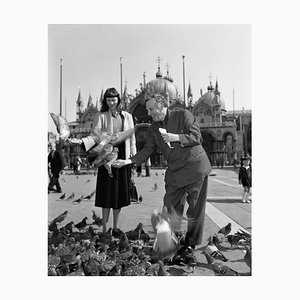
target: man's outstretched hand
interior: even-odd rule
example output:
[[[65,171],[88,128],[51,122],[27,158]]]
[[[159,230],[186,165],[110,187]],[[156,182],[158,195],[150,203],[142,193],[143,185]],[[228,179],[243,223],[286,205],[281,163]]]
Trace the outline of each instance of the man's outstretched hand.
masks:
[[[121,168],[127,165],[129,165],[133,163],[131,159],[129,159],[123,160],[119,159],[115,161],[112,165],[112,167],[119,168]]]

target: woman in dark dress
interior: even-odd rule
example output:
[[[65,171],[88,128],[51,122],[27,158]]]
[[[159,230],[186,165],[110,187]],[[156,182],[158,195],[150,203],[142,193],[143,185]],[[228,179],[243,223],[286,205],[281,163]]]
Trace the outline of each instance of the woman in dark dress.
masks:
[[[117,231],[120,212],[122,207],[130,205],[129,183],[131,176],[131,166],[126,166],[120,169],[112,168],[112,178],[109,174],[107,169],[103,165],[98,168],[98,173],[96,187],[96,192],[95,207],[102,207],[103,225],[103,232],[106,232],[107,228],[107,223],[109,219],[110,209],[113,209],[113,233]],[[115,88],[108,88],[104,95],[100,112],[96,117],[94,124],[94,132],[98,133],[104,131],[113,134],[115,134],[135,127],[134,126],[132,115],[120,109],[121,100],[119,94]],[[134,134],[122,143],[116,146],[118,149],[118,158],[123,159],[127,159],[136,153],[135,138]]]

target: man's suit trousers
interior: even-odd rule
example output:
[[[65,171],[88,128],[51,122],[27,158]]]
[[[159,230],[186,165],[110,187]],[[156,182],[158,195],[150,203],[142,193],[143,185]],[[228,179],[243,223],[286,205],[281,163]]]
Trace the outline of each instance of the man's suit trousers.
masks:
[[[186,200],[188,203],[187,215],[188,221],[187,233],[185,242],[190,245],[200,245],[202,241],[202,236],[204,227],[205,213],[206,201],[207,197],[208,179],[208,175],[202,179],[196,182],[180,188],[173,185],[167,184],[165,185],[166,193],[164,199],[164,205],[169,208],[172,206],[175,210],[178,215],[182,216],[184,209],[185,201],[182,201],[183,197],[184,197],[186,193]]]

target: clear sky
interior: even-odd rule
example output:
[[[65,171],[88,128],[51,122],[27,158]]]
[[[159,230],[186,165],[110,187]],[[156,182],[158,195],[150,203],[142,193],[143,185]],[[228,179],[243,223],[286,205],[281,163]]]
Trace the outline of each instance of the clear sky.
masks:
[[[102,90],[113,86],[120,90],[120,57],[123,57],[122,71],[123,79],[123,89],[127,81],[128,92],[134,94],[135,89],[139,88],[139,83],[143,81],[143,73],[146,72],[147,81],[154,79],[157,68],[157,57],[161,56],[161,71],[164,76],[169,63],[169,71],[175,82],[183,94],[183,68],[182,55],[185,55],[185,74],[186,92],[190,81],[195,102],[200,96],[200,88],[206,93],[210,74],[211,74],[213,85],[217,77],[221,95],[225,102],[227,110],[233,110],[233,88],[234,90],[234,109],[251,109],[251,25],[162,25],[158,24],[148,25],[140,25],[104,24],[92,25],[48,25],[48,79],[49,87],[48,91],[49,99],[48,106],[49,112],[59,113],[60,87],[59,83],[60,73],[60,59],[63,58],[63,87],[62,95],[63,103],[62,107],[63,113],[69,121],[75,121],[76,103],[79,87],[85,106],[90,93],[91,94],[94,105]],[[49,116],[48,123],[49,131],[56,131],[52,120]]]

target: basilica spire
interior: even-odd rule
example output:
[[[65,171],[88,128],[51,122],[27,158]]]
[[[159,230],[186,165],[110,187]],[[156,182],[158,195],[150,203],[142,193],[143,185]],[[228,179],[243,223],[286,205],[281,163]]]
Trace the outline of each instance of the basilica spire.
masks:
[[[160,69],[160,65],[162,58],[161,60],[160,56],[158,56],[157,60],[156,60],[158,64],[158,70],[156,74],[156,78],[162,78],[163,77],[161,72]]]
[[[191,98],[193,98],[193,95],[191,87],[191,83],[189,82],[188,90],[187,95],[188,99]]]
[[[218,79],[216,79],[215,90],[217,93],[218,91]]]
[[[143,75],[143,83],[145,89],[147,83],[146,80],[146,72],[144,72]]]
[[[89,96],[87,105],[87,108],[91,108],[93,106],[92,102],[92,98],[90,93]]]
[[[81,96],[81,91],[79,86],[78,98],[77,96],[76,107],[76,120],[79,121],[80,119],[81,114],[83,110],[83,102]]]

